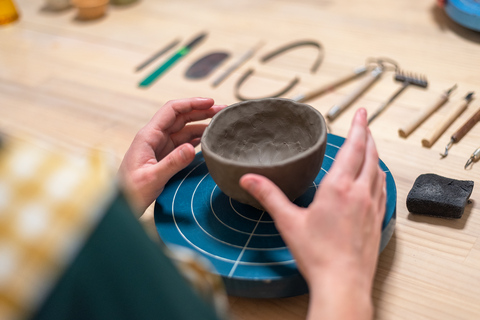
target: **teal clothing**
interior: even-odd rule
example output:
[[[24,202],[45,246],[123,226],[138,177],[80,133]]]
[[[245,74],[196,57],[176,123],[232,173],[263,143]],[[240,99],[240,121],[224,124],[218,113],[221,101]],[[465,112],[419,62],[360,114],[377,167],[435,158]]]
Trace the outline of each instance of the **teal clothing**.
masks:
[[[114,201],[73,262],[63,274],[47,299],[32,318],[34,320],[79,319],[113,319],[117,320],[126,319],[218,319],[213,307],[209,305],[195,293],[160,247],[149,238],[133,215],[124,197],[120,194]]]

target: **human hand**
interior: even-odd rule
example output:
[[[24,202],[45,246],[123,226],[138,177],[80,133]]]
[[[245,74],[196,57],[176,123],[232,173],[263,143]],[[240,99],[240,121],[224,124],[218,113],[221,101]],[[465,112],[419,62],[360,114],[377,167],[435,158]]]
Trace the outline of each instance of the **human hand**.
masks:
[[[200,139],[207,124],[187,124],[194,121],[204,120],[212,117],[226,106],[217,106],[212,99],[206,98],[189,98],[191,99],[173,100],[168,102],[158,110],[149,123],[138,132],[126,153],[119,169],[119,177],[122,185],[133,205],[135,210],[142,214],[155,199],[160,195],[169,179],[179,171],[187,166],[194,159],[195,153],[194,147],[199,144]]]
[[[373,314],[371,299],[371,293],[378,255],[382,224],[386,203],[386,189],[385,174],[378,165],[379,157],[371,134],[367,126],[366,111],[360,108],[356,113],[348,136],[328,174],[323,179],[310,206],[306,208],[300,208],[290,202],[277,186],[266,178],[258,175],[250,174],[243,176],[240,181],[241,186],[253,195],[267,210],[274,220],[276,226],[295,258],[299,269],[309,285],[310,293],[310,302],[309,317],[327,319],[370,319]]]

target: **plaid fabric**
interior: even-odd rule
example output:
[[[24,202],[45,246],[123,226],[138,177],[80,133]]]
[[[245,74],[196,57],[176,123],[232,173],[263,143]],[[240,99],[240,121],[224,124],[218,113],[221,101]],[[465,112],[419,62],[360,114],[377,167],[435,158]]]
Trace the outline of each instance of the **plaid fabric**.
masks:
[[[4,138],[0,150],[0,319],[23,319],[29,316],[45,299],[59,277],[82,246],[86,238],[104,212],[104,208],[113,195],[114,187],[112,180],[112,162],[104,155],[96,151],[84,156],[72,155],[50,149],[46,146],[25,141]]]

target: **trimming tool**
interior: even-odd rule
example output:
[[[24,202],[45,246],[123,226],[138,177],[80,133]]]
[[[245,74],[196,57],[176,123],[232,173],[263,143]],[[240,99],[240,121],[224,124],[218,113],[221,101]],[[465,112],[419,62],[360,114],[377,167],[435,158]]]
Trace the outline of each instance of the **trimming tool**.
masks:
[[[397,81],[402,82],[402,86],[385,102],[383,102],[377,110],[370,116],[368,120],[368,125],[383,112],[405,89],[411,85],[420,86],[418,87],[426,88],[428,85],[427,79],[423,76],[419,76],[411,74],[407,74],[401,71],[397,71],[394,78]]]
[[[474,92],[469,92],[465,97],[461,103],[455,108],[440,122],[435,130],[428,136],[422,140],[422,145],[425,147],[430,148],[436,141],[454,121],[457,118],[464,112],[473,98]]]
[[[460,141],[473,127],[480,119],[480,108],[479,108],[476,113],[469,118],[451,137],[450,141],[448,143],[445,148],[445,152],[440,154],[443,158],[447,156],[449,150],[453,143],[456,143]]]
[[[232,73],[237,69],[244,63],[250,59],[258,50],[263,44],[264,43],[259,43],[254,47],[245,52],[241,57],[228,68],[217,78],[213,81],[212,86],[216,87],[222,82]]]
[[[448,101],[451,94],[457,87],[456,83],[455,85],[446,91],[442,94],[438,101],[437,101],[431,106],[424,110],[416,119],[406,126],[398,130],[399,136],[405,138],[407,137],[416,129],[430,116],[443,105]]]
[[[304,102],[317,97],[323,94],[333,90],[338,87],[362,76],[366,73],[368,69],[367,66],[361,66],[354,69],[353,73],[340,78],[332,82],[317,89],[304,94],[300,94],[292,98],[293,101]]]
[[[393,64],[394,70],[397,70],[397,63],[389,59],[381,58],[372,61],[378,65],[368,74],[361,81],[357,88],[346,97],[339,103],[333,106],[328,112],[326,116],[327,120],[332,121],[336,119],[340,113],[347,109],[350,105],[372,86],[381,76],[386,69],[385,63]]]
[[[140,87],[147,87],[153,83],[159,77],[166,71],[171,67],[172,67],[174,63],[186,55],[206,37],[207,33],[202,33],[196,37],[186,45],[181,47],[180,49],[165,62],[153,72],[142,81],[139,84]]]
[[[472,154],[465,164],[464,169],[467,169],[468,166],[474,162],[478,161],[480,158],[480,148],[477,148]]]
[[[180,43],[180,41],[179,39],[175,39],[174,41],[170,43],[166,46],[154,54],[149,58],[138,66],[136,67],[135,72],[137,72],[141,70],[147,66],[161,56],[167,52]]]

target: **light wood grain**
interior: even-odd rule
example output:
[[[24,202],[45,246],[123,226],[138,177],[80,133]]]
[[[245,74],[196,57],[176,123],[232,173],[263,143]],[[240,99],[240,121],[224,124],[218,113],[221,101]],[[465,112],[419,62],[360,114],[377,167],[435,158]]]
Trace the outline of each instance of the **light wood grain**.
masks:
[[[388,57],[397,61],[402,68],[427,76],[429,83],[428,90],[408,89],[370,126],[382,159],[393,173],[397,186],[397,226],[392,240],[380,256],[373,294],[377,319],[480,319],[480,192],[477,185],[462,220],[450,220],[413,216],[406,209],[406,197],[417,175],[430,172],[457,179],[478,181],[480,163],[465,171],[463,167],[470,154],[480,145],[480,125],[475,125],[465,137],[451,148],[448,157],[441,159],[439,155],[456,129],[480,107],[480,100],[474,100],[429,149],[422,147],[421,141],[451,110],[451,104],[443,105],[406,138],[398,137],[398,129],[407,125],[438,99],[444,91],[456,84],[458,88],[451,95],[450,102],[461,100],[469,90],[480,92],[480,33],[464,29],[448,19],[434,1],[403,0],[399,1],[369,0],[361,1],[339,0],[204,0],[162,1],[144,0],[127,7],[110,6],[106,16],[98,21],[83,22],[75,20],[75,11],[47,12],[40,0],[16,0],[21,17],[18,23],[0,27],[0,130],[14,134],[29,134],[69,148],[101,147],[112,153],[119,163],[134,135],[167,100],[195,96],[213,97],[218,104],[235,103],[233,87],[245,70],[255,67],[256,73],[241,89],[246,96],[262,96],[276,91],[297,75],[302,80],[286,97],[314,90],[337,79],[363,63],[367,57]],[[232,314],[235,319],[304,319],[307,311],[308,295],[283,299],[262,300],[230,297]],[[148,89],[139,89],[136,84],[161,62],[162,58],[137,74],[133,68],[176,37],[186,40],[201,31],[209,32],[205,42],[182,60]],[[212,89],[211,82],[229,66],[227,62],[205,80],[193,81],[185,78],[184,73],[195,60],[215,50],[225,50],[232,53],[232,61],[259,42],[264,43],[255,56],[217,87]],[[345,136],[356,108],[365,107],[370,114],[398,88],[390,71],[370,89],[330,124],[334,134]],[[312,48],[294,50],[265,64],[260,63],[260,57],[283,45],[303,39],[320,41],[325,49],[325,57],[318,73],[310,74],[309,69],[316,53]],[[355,89],[359,82],[354,81],[308,102],[324,114]],[[142,219],[151,236],[155,236],[151,207]]]

